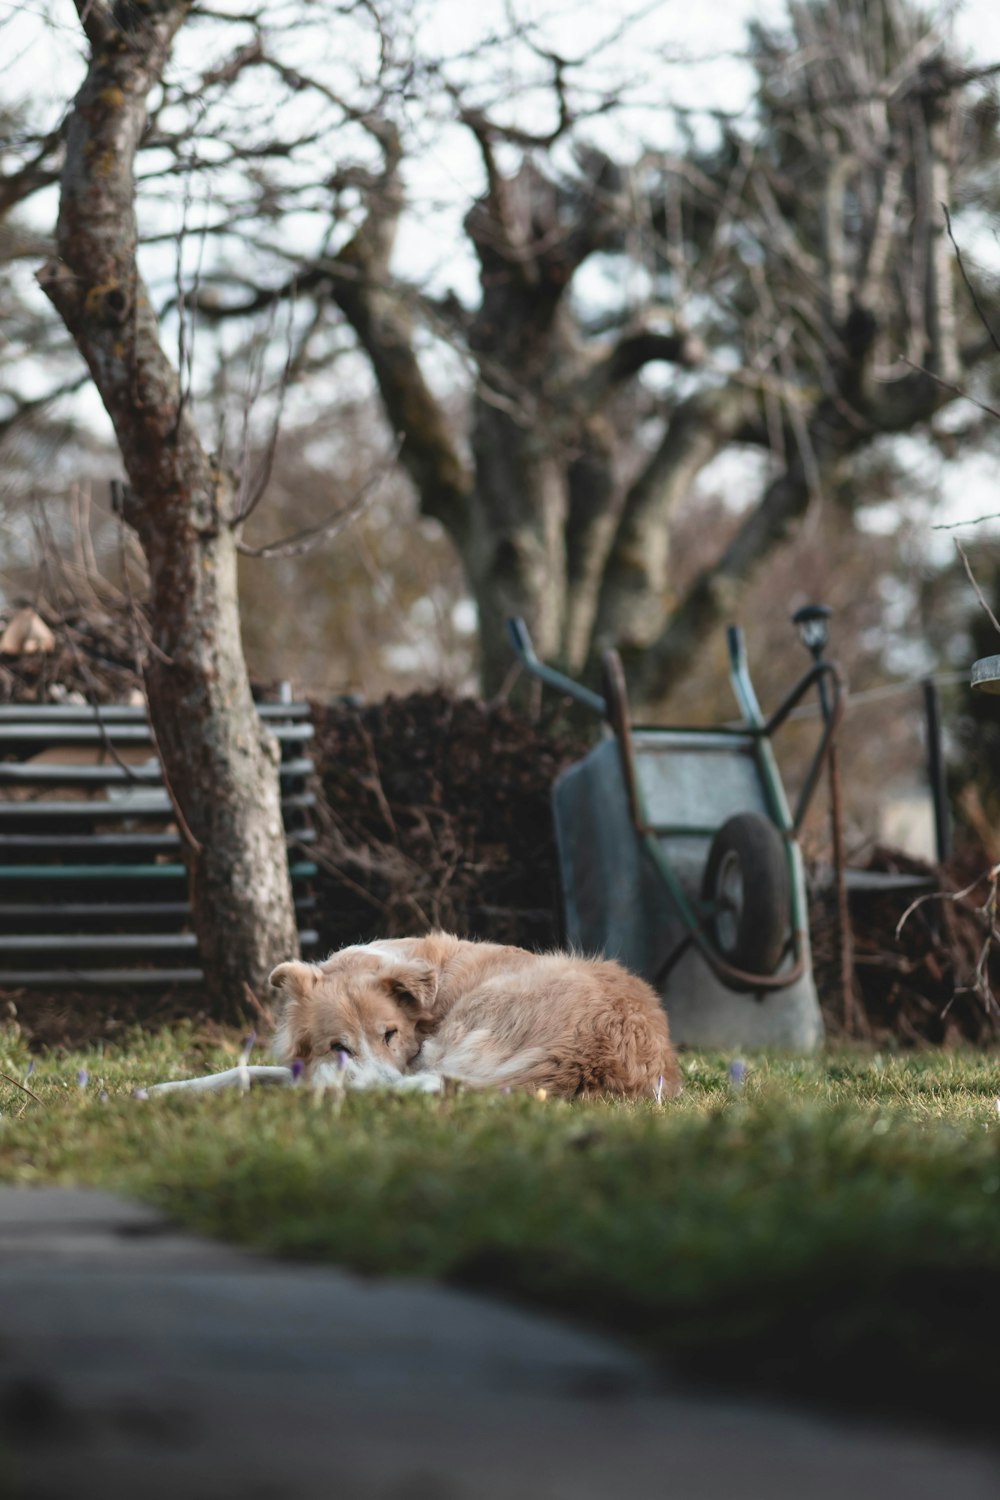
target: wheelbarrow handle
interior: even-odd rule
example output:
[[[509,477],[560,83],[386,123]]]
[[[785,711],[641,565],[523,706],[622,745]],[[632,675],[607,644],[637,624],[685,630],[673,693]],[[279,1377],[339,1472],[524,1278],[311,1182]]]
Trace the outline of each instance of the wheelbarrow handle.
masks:
[[[515,655],[526,671],[547,685],[603,717],[607,718],[607,706],[604,697],[586,688],[560,672],[542,663],[536,656],[528,629],[522,617],[508,619],[506,623],[507,635]]]
[[[823,660],[814,664],[766,721],[763,716],[749,675],[743,632],[736,626],[728,626],[727,634],[731,679],[734,691],[750,732],[761,740],[769,741],[810,689],[817,686],[823,708],[824,724],[818,747],[807,770],[791,822],[790,832],[797,837],[818,784],[821,770],[828,760],[844,708],[844,686],[842,674],[835,663]]]
[[[730,679],[737,702],[747,726],[752,729],[761,729],[764,725],[764,718],[750,678],[743,632],[739,626],[729,625],[726,630],[727,647],[730,665]]]

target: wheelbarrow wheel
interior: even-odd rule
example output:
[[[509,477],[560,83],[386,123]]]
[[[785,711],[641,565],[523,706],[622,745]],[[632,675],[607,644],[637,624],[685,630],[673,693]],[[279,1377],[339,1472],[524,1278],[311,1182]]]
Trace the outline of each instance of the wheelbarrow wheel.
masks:
[[[749,974],[772,975],[783,954],[790,921],[790,888],[786,850],[781,836],[773,824],[759,814],[750,812],[735,815],[718,829],[711,844],[702,887],[703,898],[712,907],[708,925],[721,957],[730,965]]]

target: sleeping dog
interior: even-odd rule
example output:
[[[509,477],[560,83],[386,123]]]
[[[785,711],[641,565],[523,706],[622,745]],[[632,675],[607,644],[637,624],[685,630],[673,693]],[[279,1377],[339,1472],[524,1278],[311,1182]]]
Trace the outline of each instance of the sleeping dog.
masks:
[[[271,981],[287,996],[275,1051],[285,1062],[301,1061],[306,1076],[322,1080],[344,1073],[346,1082],[396,1082],[401,1078],[450,1079],[476,1087],[542,1088],[557,1095],[649,1095],[658,1089],[677,1092],[677,1066],[660,1001],[650,987],[615,963],[558,953],[538,955],[516,947],[464,941],[441,932],[426,937],[388,940],[343,949],[321,964],[286,963],[275,970]]]
[[[257,1075],[291,1079],[294,1071],[315,1084],[360,1088],[386,1086],[435,1091],[448,1079],[476,1088],[504,1086],[569,1097],[608,1094],[630,1097],[673,1095],[678,1091],[678,1069],[664,1013],[655,991],[615,962],[560,953],[536,954],[512,946],[465,941],[437,931],[421,938],[392,939],[344,948],[319,965],[290,961],[275,968],[270,980],[286,999],[273,1050],[287,1069],[235,1069],[211,1079],[188,1081],[186,1086],[219,1087]]]

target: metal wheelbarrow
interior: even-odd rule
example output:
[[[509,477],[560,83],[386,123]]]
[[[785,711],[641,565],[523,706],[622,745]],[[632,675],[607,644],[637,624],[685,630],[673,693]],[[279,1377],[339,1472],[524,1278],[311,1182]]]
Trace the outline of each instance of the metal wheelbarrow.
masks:
[[[567,943],[579,951],[615,957],[660,990],[676,1041],[705,1047],[776,1047],[811,1052],[822,1040],[822,1022],[811,968],[804,869],[797,838],[842,713],[841,677],[833,662],[817,661],[768,720],[762,713],[749,675],[742,633],[736,626],[727,630],[731,682],[744,722],[737,728],[638,727],[631,724],[621,661],[613,650],[603,657],[603,694],[594,692],[537,660],[524,621],[510,620],[507,633],[525,671],[601,716],[606,726],[603,738],[584,758],[563,772],[552,790]],[[824,711],[822,732],[793,811],[786,798],[770,739],[813,687],[820,690]]]

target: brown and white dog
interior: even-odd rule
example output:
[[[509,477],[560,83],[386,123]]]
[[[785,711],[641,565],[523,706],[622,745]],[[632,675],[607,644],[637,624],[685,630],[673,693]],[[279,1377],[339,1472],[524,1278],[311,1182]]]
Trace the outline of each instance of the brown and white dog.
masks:
[[[432,1090],[448,1079],[479,1088],[498,1086],[539,1089],[561,1096],[613,1094],[628,1097],[672,1095],[678,1091],[678,1069],[664,1013],[655,991],[615,962],[560,953],[537,954],[512,946],[466,941],[437,931],[425,937],[378,941],[342,949],[321,964],[283,962],[270,978],[287,999],[275,1042],[275,1054],[286,1064],[300,1063],[306,1079],[363,1088],[378,1084]]]

